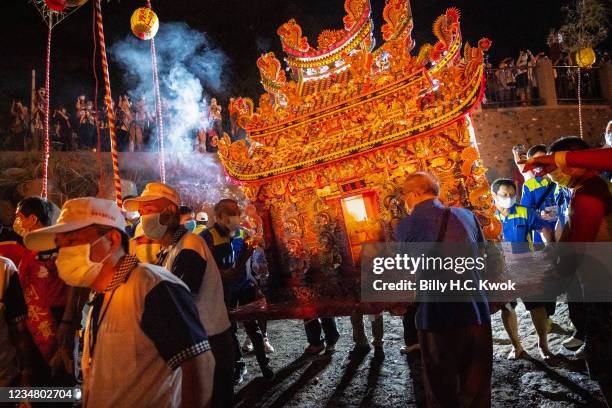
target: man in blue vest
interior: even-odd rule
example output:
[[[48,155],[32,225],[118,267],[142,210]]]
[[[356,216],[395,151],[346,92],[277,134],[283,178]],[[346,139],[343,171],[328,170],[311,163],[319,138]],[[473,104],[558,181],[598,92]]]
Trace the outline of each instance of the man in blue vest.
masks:
[[[569,203],[571,202],[571,198],[572,194],[571,190],[565,187],[562,187],[557,184],[554,193],[554,199],[558,209],[558,221],[555,227],[555,240],[559,241],[562,232],[569,218]]]
[[[248,259],[244,267],[245,270],[240,279],[230,285],[229,290],[231,307],[247,304],[259,299],[264,296],[259,289],[257,269],[261,264],[261,260],[265,261],[265,254],[261,248],[257,246]],[[249,238],[246,228],[240,227],[234,231],[231,242],[235,261],[239,260],[243,252],[249,251],[246,245]],[[259,319],[253,322],[259,327],[263,338],[265,353],[255,356],[262,361],[266,360],[265,355],[274,352],[274,349],[270,343],[267,334],[267,320]],[[241,352],[249,353],[254,351],[253,343],[247,334],[245,342],[241,348]]]
[[[503,241],[511,243],[513,253],[522,253],[532,251],[533,247],[532,235],[534,231],[540,232],[545,242],[554,242],[553,230],[539,217],[533,209],[516,204],[516,196],[517,190],[515,182],[510,179],[496,179],[491,186],[496,208],[496,216],[502,224],[503,230]],[[538,335],[538,344],[541,357],[546,360],[554,354],[549,350],[547,338],[548,324],[548,314],[545,302],[534,302],[524,301],[525,306],[530,312],[534,326]],[[522,346],[518,333],[518,324],[515,310],[516,302],[510,302],[502,310],[502,321],[512,343],[513,349],[509,355],[508,359],[524,358],[528,356]]]
[[[557,221],[559,217],[557,204],[555,201],[555,194],[556,184],[546,177],[539,176],[535,176],[526,180],[523,185],[520,205],[533,209],[546,223],[553,232]],[[547,146],[540,144],[531,147],[527,153],[527,158],[532,158],[542,156],[547,154]],[[542,243],[543,241],[539,232],[533,231],[532,236],[534,243]]]
[[[236,265],[236,259],[232,243],[234,233],[240,226],[240,216],[241,212],[238,203],[232,199],[222,199],[214,206],[215,222],[213,226],[205,230],[200,234],[206,242],[214,257],[222,276],[226,302],[228,309],[232,309],[241,304],[246,304],[256,300],[256,290],[251,281],[244,279],[245,273],[244,266]],[[257,321],[244,321],[244,325],[247,335],[251,339],[259,366],[264,377],[270,379],[274,377],[274,373],[269,365],[270,359],[266,356],[263,335]],[[231,321],[231,330],[234,352],[234,383],[238,385],[242,383],[247,372],[246,365],[243,359],[237,334],[237,322]]]

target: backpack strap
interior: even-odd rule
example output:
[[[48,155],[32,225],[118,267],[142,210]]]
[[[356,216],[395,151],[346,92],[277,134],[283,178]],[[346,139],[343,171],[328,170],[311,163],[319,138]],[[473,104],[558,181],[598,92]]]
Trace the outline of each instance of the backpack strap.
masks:
[[[545,201],[554,188],[555,188],[556,184],[552,182],[550,182],[547,187],[547,188],[536,204],[535,209],[539,210],[541,206]]]
[[[445,207],[444,212],[441,223],[436,242],[442,242],[446,233],[447,230],[450,213],[451,212],[449,207]]]

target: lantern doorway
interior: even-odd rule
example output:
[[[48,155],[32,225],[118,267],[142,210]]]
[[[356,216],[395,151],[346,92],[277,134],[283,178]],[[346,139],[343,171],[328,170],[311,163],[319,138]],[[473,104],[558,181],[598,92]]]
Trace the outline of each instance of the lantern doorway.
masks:
[[[353,264],[357,267],[360,263],[361,245],[368,243],[381,242],[383,238],[382,226],[378,219],[379,208],[378,207],[378,198],[376,192],[370,191],[344,197],[340,199],[341,203],[343,217],[349,242]]]

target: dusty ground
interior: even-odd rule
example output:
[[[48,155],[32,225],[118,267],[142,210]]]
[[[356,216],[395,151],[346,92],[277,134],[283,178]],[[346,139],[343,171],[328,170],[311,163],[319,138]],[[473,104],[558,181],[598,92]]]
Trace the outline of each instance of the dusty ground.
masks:
[[[335,354],[304,357],[302,353],[306,343],[302,321],[271,321],[268,327],[269,338],[276,351],[271,355],[273,368],[278,374],[272,382],[266,382],[261,376],[253,355],[247,357],[249,372],[243,385],[237,389],[237,407],[402,407],[423,406],[423,395],[420,387],[418,359],[407,359],[398,352],[403,343],[401,318],[385,315],[385,356],[376,356],[371,352],[361,360],[353,361],[348,359],[348,351],[352,348],[351,327],[349,319],[344,317],[337,320],[341,335]],[[493,407],[599,407],[597,387],[587,376],[584,362],[569,355],[553,365],[547,365],[538,359],[536,336],[528,313],[520,303],[518,308],[520,331],[526,350],[535,358],[531,361],[508,361],[505,357],[511,349],[498,312],[493,318],[494,353],[492,389]],[[553,320],[569,333],[570,325],[566,304],[559,304]],[[549,336],[552,351],[557,352],[562,349],[561,342],[567,335],[554,333]],[[369,330],[369,320],[365,328]]]

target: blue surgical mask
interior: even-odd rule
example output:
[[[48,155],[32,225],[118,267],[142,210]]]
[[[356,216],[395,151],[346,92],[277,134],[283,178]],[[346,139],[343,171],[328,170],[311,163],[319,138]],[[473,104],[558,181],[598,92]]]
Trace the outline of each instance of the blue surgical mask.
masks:
[[[193,232],[195,229],[197,225],[197,224],[195,220],[190,220],[186,222],[185,222],[184,226],[188,231]]]

